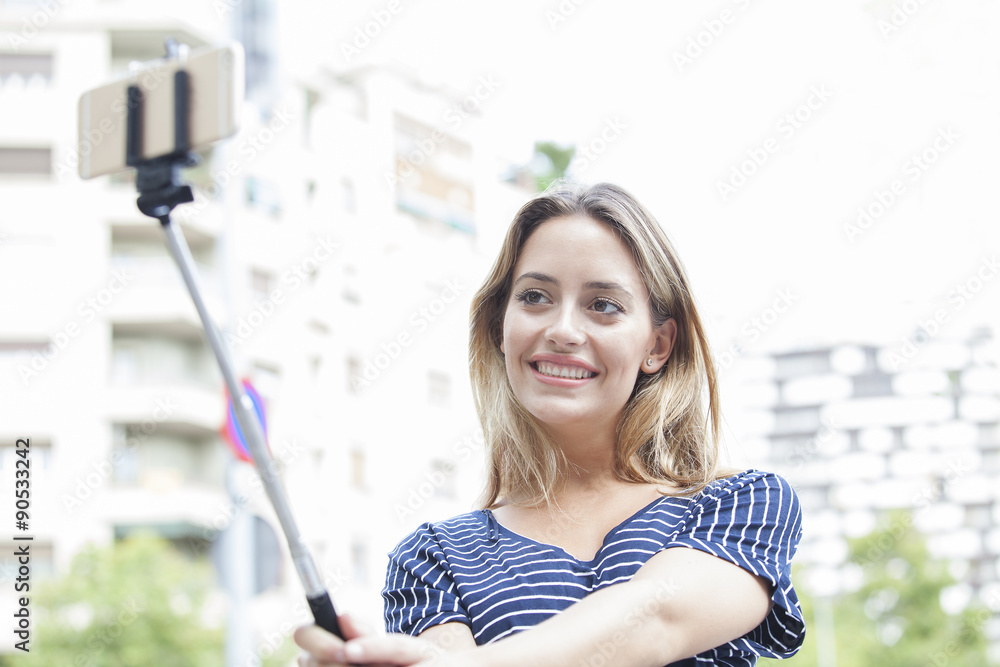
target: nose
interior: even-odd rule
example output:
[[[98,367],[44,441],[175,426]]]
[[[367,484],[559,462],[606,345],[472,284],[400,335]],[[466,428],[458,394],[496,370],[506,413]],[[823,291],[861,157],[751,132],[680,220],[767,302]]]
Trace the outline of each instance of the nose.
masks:
[[[583,323],[579,321],[579,314],[576,309],[567,304],[553,310],[552,318],[545,332],[547,340],[559,346],[580,345],[585,341],[585,334],[583,328]]]

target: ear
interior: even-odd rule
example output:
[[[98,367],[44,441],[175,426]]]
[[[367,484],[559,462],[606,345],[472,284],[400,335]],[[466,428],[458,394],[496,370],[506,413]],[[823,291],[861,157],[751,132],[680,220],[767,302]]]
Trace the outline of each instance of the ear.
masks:
[[[677,325],[675,319],[669,317],[661,326],[654,329],[649,352],[641,363],[641,370],[649,374],[653,374],[659,371],[667,362],[671,354],[677,336]],[[652,365],[647,365],[646,359],[652,359]]]

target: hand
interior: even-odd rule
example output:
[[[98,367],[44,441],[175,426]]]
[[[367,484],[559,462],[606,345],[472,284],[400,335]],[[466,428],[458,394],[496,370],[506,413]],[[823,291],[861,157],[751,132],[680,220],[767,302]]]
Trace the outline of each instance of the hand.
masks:
[[[360,628],[348,614],[339,614],[338,619],[347,642],[315,625],[301,626],[294,632],[294,641],[306,652],[298,658],[299,667],[344,667],[348,665],[369,665],[373,667],[391,667],[415,665],[438,655],[442,651],[428,641],[402,634],[378,635]]]

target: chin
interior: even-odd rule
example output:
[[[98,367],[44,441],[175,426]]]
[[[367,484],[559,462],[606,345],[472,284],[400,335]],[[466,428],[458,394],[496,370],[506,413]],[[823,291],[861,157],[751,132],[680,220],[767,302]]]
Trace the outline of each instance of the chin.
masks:
[[[580,427],[594,421],[596,416],[593,411],[568,410],[533,410],[529,408],[529,412],[540,422],[544,425],[556,427],[563,427],[567,426]]]

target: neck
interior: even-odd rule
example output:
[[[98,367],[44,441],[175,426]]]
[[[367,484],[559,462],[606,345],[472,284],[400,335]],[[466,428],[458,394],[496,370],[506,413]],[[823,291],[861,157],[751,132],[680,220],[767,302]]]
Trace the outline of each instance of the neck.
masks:
[[[617,481],[614,475],[614,464],[617,436],[613,427],[597,431],[590,426],[571,425],[566,428],[548,426],[545,430],[565,456],[569,464],[569,468],[557,492],[560,495],[583,491],[589,492]]]

